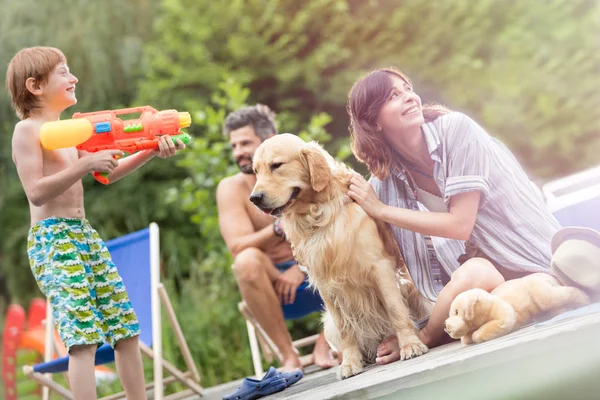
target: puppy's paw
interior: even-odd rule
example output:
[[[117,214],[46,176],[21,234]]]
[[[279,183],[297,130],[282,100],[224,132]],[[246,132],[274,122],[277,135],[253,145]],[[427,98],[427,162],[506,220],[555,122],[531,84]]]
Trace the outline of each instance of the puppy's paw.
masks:
[[[401,347],[400,352],[400,359],[405,360],[417,357],[428,352],[428,347],[424,344],[416,337],[409,342]]]
[[[461,338],[461,343],[464,345],[468,345],[473,343],[472,334],[470,333],[468,333]]]
[[[344,360],[339,368],[337,373],[338,379],[345,379],[358,374],[362,373],[362,363],[360,359],[348,360],[344,356]]]

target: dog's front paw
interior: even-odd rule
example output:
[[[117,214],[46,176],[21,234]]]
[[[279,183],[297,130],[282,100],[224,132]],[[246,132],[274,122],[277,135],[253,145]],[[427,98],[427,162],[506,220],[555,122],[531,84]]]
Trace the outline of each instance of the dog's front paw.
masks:
[[[362,361],[356,358],[349,360],[344,356],[343,362],[339,368],[337,373],[338,379],[345,379],[358,374],[362,373]]]
[[[428,347],[424,344],[416,337],[406,344],[403,345],[400,350],[400,359],[405,360],[417,357],[428,352]]]

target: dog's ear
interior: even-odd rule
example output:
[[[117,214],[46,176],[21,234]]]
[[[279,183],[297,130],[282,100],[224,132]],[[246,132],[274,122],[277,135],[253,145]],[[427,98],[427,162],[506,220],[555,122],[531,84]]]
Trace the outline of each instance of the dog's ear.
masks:
[[[319,149],[315,148],[312,146],[307,146],[301,150],[301,154],[304,159],[308,169],[312,188],[318,193],[326,187],[331,177],[331,170],[324,156]]]
[[[465,321],[471,321],[475,318],[475,314],[479,304],[480,300],[480,298],[478,294],[474,294],[472,298],[471,297],[465,305],[465,306],[463,318]]]

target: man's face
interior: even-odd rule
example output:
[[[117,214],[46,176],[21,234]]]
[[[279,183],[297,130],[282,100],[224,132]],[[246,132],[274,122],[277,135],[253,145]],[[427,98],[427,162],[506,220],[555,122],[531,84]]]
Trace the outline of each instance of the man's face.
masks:
[[[232,147],[233,156],[242,173],[247,174],[253,174],[252,163],[254,154],[256,150],[262,142],[260,138],[256,134],[253,127],[250,125],[231,131],[229,140]]]

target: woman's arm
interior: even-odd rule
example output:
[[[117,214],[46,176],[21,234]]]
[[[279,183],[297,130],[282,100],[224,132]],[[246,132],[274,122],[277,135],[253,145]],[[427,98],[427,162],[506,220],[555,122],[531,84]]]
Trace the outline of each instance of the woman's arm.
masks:
[[[449,211],[445,213],[417,211],[389,206],[382,203],[369,183],[359,174],[355,174],[351,180],[348,195],[355,201],[372,217],[386,222],[401,228],[427,235],[467,241],[470,236],[474,226],[479,206],[481,195],[479,191],[472,191],[458,194],[451,197]]]
[[[445,179],[444,198],[449,204],[449,212],[445,213],[423,212],[386,206],[378,198],[371,186],[358,174],[352,178],[349,195],[370,215],[401,228],[428,235],[463,240],[468,240],[472,232],[479,209],[489,201],[492,186],[489,181],[491,148],[497,145],[477,123],[462,113],[454,112],[436,120],[436,128],[440,134],[448,159]]]

